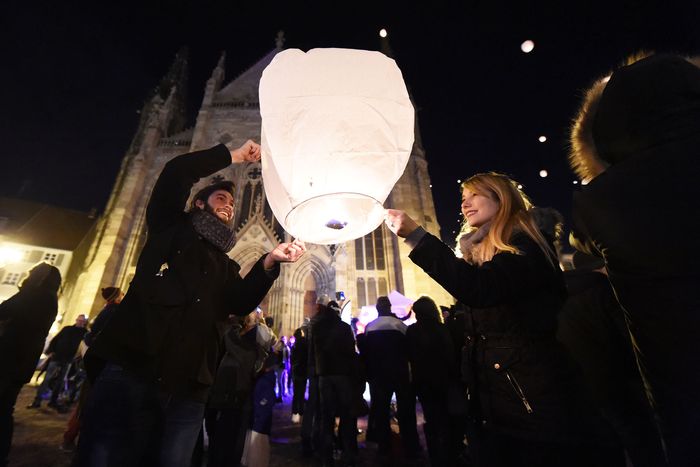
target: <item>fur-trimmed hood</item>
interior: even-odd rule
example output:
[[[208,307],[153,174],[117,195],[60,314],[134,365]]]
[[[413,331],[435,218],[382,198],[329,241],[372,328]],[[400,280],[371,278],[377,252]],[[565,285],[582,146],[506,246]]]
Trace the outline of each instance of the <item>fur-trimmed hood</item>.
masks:
[[[647,149],[700,131],[700,57],[689,58],[670,55],[648,55],[627,60],[629,64],[597,80],[584,94],[584,99],[577,115],[573,121],[570,134],[570,166],[581,180],[590,181],[612,165]]]

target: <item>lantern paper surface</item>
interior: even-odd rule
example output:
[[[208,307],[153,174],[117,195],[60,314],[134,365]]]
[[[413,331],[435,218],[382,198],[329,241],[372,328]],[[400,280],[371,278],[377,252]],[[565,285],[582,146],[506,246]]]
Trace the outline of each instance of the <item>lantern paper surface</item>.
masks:
[[[414,111],[399,69],[393,60],[378,52],[344,49],[313,49],[307,52],[296,49],[290,49],[278,53],[262,74],[259,92],[262,132],[261,138],[263,179],[267,199],[278,221],[292,236],[308,242],[320,244],[335,244],[361,237],[379,226],[384,216],[383,203],[406,167],[414,140]]]

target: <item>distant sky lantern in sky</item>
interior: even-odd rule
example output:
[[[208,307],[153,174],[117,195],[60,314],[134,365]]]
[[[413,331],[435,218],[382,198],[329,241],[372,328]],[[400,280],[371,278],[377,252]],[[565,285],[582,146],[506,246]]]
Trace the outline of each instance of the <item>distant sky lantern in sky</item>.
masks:
[[[379,32],[380,37],[384,38],[387,37],[388,34],[386,29],[382,28]]]
[[[548,174],[547,170],[543,170],[545,169],[539,171],[539,176],[543,178],[545,178],[549,175]]]
[[[311,243],[324,244],[342,243],[365,235],[379,226],[384,217],[383,203],[406,167],[414,139],[414,112],[400,71],[395,62],[379,52],[345,49],[313,49],[305,53],[298,49],[288,49],[277,54],[265,70],[260,81],[259,97],[262,126],[261,137],[263,180],[268,202],[280,223],[292,236]]]
[[[521,44],[521,48],[522,52],[527,53],[529,53],[534,50],[535,44],[532,40],[526,40]]]
[[[543,135],[538,138],[539,143],[540,142],[543,143],[547,141],[547,137]]]

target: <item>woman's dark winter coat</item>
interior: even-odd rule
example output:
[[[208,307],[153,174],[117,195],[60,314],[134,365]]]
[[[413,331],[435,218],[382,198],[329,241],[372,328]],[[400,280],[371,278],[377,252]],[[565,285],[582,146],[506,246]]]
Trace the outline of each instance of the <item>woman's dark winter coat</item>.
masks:
[[[431,234],[425,234],[408,256],[457,299],[469,307],[465,322],[466,327],[462,363],[462,374],[472,395],[472,413],[486,429],[518,438],[548,441],[579,441],[586,430],[576,383],[571,364],[562,348],[555,338],[557,314],[567,294],[560,269],[551,264],[537,244],[524,234],[516,234],[510,242],[521,254],[500,253],[478,267],[456,257],[451,249]]]
[[[657,408],[661,416],[670,452],[679,450],[678,457],[696,456],[688,465],[700,465],[700,452],[694,444],[700,428],[700,352],[697,345],[700,332],[700,297],[698,293],[700,254],[695,238],[700,228],[698,205],[700,198],[700,68],[681,57],[656,55],[619,69],[604,86],[595,111],[579,116],[580,121],[589,118],[590,135],[582,134],[594,143],[592,149],[572,154],[572,163],[588,158],[610,165],[574,196],[573,214],[576,234],[583,248],[603,256],[617,297],[625,311],[631,333]]]
[[[45,340],[57,313],[57,298],[55,293],[34,289],[23,289],[0,305],[0,374],[3,379],[23,384],[29,381],[35,370],[45,344]]]
[[[208,386],[212,385],[222,346],[222,338],[228,326],[227,319],[230,314],[244,315],[250,312],[261,302],[279,273],[278,265],[273,271],[264,271],[262,257],[244,278],[239,275],[240,266],[195,231],[189,214],[184,211],[192,187],[198,180],[232,164],[230,153],[224,145],[176,157],[166,164],[156,184],[147,208],[148,238],[138,261],[136,272],[129,289],[119,308],[88,352],[89,356],[120,365],[149,380],[157,381],[166,392],[202,401],[206,400]]]

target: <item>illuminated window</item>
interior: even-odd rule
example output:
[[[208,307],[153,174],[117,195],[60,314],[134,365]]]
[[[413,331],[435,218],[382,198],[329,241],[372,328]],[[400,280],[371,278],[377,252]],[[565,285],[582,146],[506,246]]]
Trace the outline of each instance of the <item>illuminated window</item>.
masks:
[[[4,279],[2,283],[4,285],[15,285],[18,283],[21,276],[21,273],[7,273],[4,278]]]
[[[381,226],[376,230],[362,238],[355,241],[355,249],[356,269],[365,270],[385,270],[386,266],[384,247],[384,242],[383,227]]]
[[[58,255],[55,253],[45,253],[42,260],[49,263],[50,264],[54,264],[56,260]]]
[[[357,295],[358,305],[360,308],[367,305],[366,294],[366,290],[364,278],[358,278],[356,282],[357,288]]]

